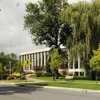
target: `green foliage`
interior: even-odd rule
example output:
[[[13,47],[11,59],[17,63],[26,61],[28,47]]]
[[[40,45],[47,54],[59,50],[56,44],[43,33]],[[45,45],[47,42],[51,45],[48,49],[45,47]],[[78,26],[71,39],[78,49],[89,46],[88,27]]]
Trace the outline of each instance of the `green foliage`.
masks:
[[[46,72],[50,72],[51,73],[50,65],[51,57],[49,55],[49,59],[48,59],[44,68],[44,69]]]
[[[56,1],[48,0],[42,0],[41,2],[39,1],[40,2],[33,4],[35,3],[30,3],[26,4],[26,10],[27,14],[28,15],[24,16],[25,21],[24,24],[24,29],[29,29],[29,33],[31,34],[32,41],[37,45],[41,44],[45,44],[50,47],[54,44],[57,49],[61,44],[65,45],[66,44],[66,40],[71,33],[72,35],[72,30],[69,24],[70,23],[65,23],[60,20],[59,21],[60,14],[63,10],[67,8],[68,4],[66,1],[67,0],[58,0],[60,1],[54,0]]]
[[[9,54],[4,54],[4,52],[1,52],[0,55],[0,61],[4,67],[5,65],[7,69],[11,69],[9,67],[9,62],[11,62],[11,66],[13,67],[13,66],[17,61],[17,55],[13,53]]]
[[[38,77],[42,76],[42,72],[40,71],[36,71],[35,74],[36,77]]]
[[[21,64],[21,61],[17,61],[14,65],[13,69],[12,67],[13,72],[17,72],[21,74],[23,70],[23,64]]]
[[[96,86],[97,84],[97,75],[100,70],[100,43],[99,45],[99,49],[95,50],[93,50],[93,54],[95,54],[91,57],[90,62],[90,66],[92,69],[92,70],[96,72]]]
[[[47,72],[49,73],[44,73],[44,77],[51,77],[52,75],[52,73]]]
[[[10,79],[14,79],[14,78],[13,74],[11,77],[10,75]]]
[[[69,38],[68,36],[67,42],[67,46],[66,46],[69,51],[70,61],[70,65],[73,59],[71,58],[75,58],[76,60],[76,56],[80,55],[81,59],[81,66],[85,68],[89,69],[89,65],[88,64],[92,54],[93,54],[92,50],[97,50],[98,46],[100,42],[100,0],[94,0],[90,3],[89,1],[89,3],[85,1],[79,2],[74,4],[70,4],[67,8],[68,9],[61,12],[61,17],[60,19],[65,22],[68,22],[73,28],[73,33]]]
[[[4,69],[2,63],[0,63],[0,74],[1,76],[4,72]]]
[[[68,74],[67,73],[65,70],[61,73],[64,75]]]
[[[99,45],[99,49],[95,50],[93,50],[94,57],[93,55],[92,58],[90,60],[90,67],[91,67],[93,71],[99,72],[100,70],[100,43]]]
[[[80,76],[74,76],[74,80],[91,80],[91,77],[86,77],[82,76],[84,77]]]
[[[6,72],[4,73],[9,74],[10,72],[10,70],[8,69],[4,71]]]
[[[33,74],[33,73],[30,69],[29,71],[28,69],[27,74]]]
[[[73,73],[69,73],[69,76],[73,76]]]
[[[51,59],[50,66],[51,71],[55,73],[59,68],[61,64],[60,59],[61,59],[61,55],[59,55],[58,50],[59,49],[54,49],[54,53],[51,55]]]
[[[25,73],[23,73],[20,78],[21,79],[23,80],[27,78],[25,78]]]

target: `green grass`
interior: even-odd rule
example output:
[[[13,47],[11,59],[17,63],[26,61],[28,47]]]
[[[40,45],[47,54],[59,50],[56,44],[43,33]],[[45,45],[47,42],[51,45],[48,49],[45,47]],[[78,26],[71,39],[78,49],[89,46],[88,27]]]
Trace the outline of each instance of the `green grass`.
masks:
[[[78,83],[74,83],[70,82],[72,83],[64,82],[57,82],[56,84],[53,82],[44,82],[40,83],[27,83],[30,85],[34,85],[45,86],[49,86],[60,87],[73,88],[86,89],[96,90],[100,90],[100,84],[97,86],[94,85],[96,84],[90,84]]]
[[[52,77],[34,77],[34,79],[36,79],[48,81],[52,81]],[[59,77],[60,78],[55,80],[57,81],[64,81],[64,77]]]
[[[96,81],[95,80],[91,80],[91,78],[89,77],[76,77],[75,76],[74,81],[71,81],[77,83],[77,82],[90,83],[94,83],[95,85]],[[52,77],[34,77],[34,79],[36,79],[48,81],[52,81]],[[55,80],[57,81],[65,81],[64,78],[65,77],[58,77],[60,78]],[[97,82],[100,83],[100,80]],[[80,79],[79,80],[79,78],[80,78]],[[86,79],[86,80],[85,81],[85,79]],[[89,81],[89,79],[90,79],[90,80]],[[68,81],[69,81],[69,80],[68,79]]]
[[[55,84],[56,83],[52,81],[52,77],[33,77],[36,79],[48,81],[50,82],[35,83],[29,83],[29,85],[33,85],[46,86],[51,86],[60,87],[73,88],[87,89],[96,90],[100,90],[100,79],[98,82],[98,86],[96,86],[96,81],[95,80],[91,80],[90,77],[75,77],[76,78],[72,81],[68,81],[70,80],[65,81],[63,77],[59,77],[59,79],[56,79],[57,83]],[[81,80],[78,79],[80,78]]]

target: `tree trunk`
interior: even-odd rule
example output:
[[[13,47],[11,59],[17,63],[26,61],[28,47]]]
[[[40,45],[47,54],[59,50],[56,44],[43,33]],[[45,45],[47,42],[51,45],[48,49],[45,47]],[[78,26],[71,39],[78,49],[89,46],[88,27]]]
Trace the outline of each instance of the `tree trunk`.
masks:
[[[92,73],[92,80],[96,80],[96,74],[93,70]]]
[[[54,73],[52,73],[52,81],[54,81]]]
[[[56,79],[58,79],[59,78],[58,71],[57,69],[56,74]]]
[[[97,76],[98,72],[96,72],[96,87],[97,85]]]

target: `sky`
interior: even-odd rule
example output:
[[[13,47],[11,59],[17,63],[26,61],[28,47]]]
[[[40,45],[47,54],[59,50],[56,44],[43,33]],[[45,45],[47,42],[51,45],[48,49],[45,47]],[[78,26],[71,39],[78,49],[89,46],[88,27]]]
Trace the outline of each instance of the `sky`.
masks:
[[[32,51],[40,49],[47,48],[43,45],[39,46],[37,46],[34,44],[32,42],[29,34],[28,31],[23,29],[24,19],[25,14],[26,16],[25,8],[25,4],[29,3],[27,2],[37,3],[38,0],[1,0],[0,3],[0,10],[1,8],[0,15],[0,52],[2,52],[2,50],[5,54],[9,54],[13,52],[13,53],[17,54],[18,57],[22,52]],[[69,3],[77,3],[79,0],[68,0]],[[85,0],[89,2],[92,0]],[[80,0],[81,1],[83,0]]]

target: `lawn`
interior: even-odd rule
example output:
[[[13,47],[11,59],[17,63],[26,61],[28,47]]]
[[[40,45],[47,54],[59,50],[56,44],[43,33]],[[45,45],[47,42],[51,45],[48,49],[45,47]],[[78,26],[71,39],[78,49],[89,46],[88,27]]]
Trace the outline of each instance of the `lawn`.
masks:
[[[96,90],[100,90],[100,84],[97,85],[99,86],[95,86],[95,84],[88,84],[80,83],[66,82],[57,82],[56,84],[53,82],[43,82],[39,83],[28,83],[28,85],[33,85],[46,86],[50,86],[59,87],[72,88],[86,89]]]
[[[87,83],[91,84],[91,83],[95,84],[96,82],[95,80],[91,80],[91,78],[89,77],[84,77],[86,78],[82,77],[75,77],[73,81],[72,82],[76,83],[80,82],[79,83],[83,82],[81,83]],[[50,81],[51,82],[52,81],[52,77],[34,77],[32,78],[41,80]],[[55,80],[58,82],[61,81],[65,81],[64,78],[65,77],[58,77],[60,78]],[[98,82],[99,83],[100,83],[100,79]],[[68,81],[70,80],[65,80]],[[80,78],[80,79],[79,80],[79,78]]]
[[[87,89],[96,90],[100,90],[100,79],[98,82],[98,86],[96,86],[96,81],[94,80],[90,80],[92,79],[85,77],[87,78],[83,78],[83,81],[81,76],[80,80],[81,79],[80,81],[78,77],[77,77],[72,81],[67,80],[69,81],[65,81],[63,77],[59,77],[59,79],[56,79],[56,85],[54,81],[52,81],[52,77],[33,77],[36,79],[48,81],[50,82],[35,83],[28,83],[29,85],[33,85],[46,86],[51,86],[60,87],[73,88]]]

